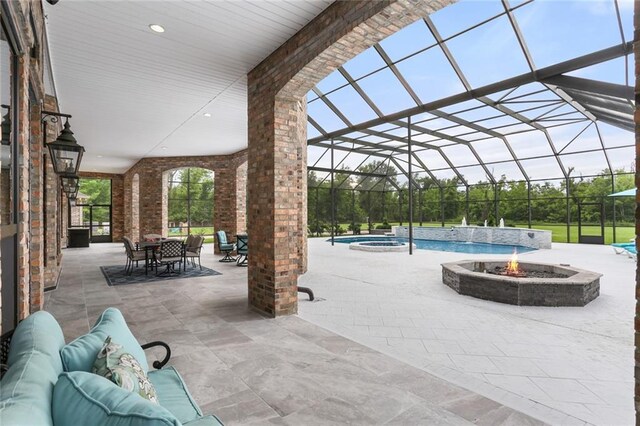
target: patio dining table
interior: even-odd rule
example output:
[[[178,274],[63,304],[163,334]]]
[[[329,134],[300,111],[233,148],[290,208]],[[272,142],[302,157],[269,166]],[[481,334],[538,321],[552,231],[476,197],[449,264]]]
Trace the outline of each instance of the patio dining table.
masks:
[[[163,242],[171,240],[178,240],[174,238],[163,238],[158,241],[141,241],[135,245],[140,249],[145,249],[145,275],[148,275],[149,266],[153,267],[152,266],[156,259],[156,252],[161,246]],[[186,262],[186,252],[185,247],[183,241],[183,262]]]

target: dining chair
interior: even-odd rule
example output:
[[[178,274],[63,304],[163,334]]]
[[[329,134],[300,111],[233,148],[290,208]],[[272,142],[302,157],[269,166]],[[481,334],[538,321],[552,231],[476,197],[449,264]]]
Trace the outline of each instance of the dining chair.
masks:
[[[200,236],[193,236],[192,242],[190,246],[186,246],[185,250],[186,250],[185,259],[191,259],[192,264],[195,266],[195,259],[197,258],[201,270],[202,268],[200,259],[201,251],[204,241],[204,237]],[[186,270],[186,263],[185,268]]]
[[[127,257],[127,263],[126,261],[125,271],[127,275],[131,275],[133,268],[133,263],[136,262],[136,267],[139,266],[139,261],[145,261],[145,252],[142,250],[136,250],[132,241],[132,240],[125,236],[123,239],[126,253]]]
[[[184,259],[184,245],[182,241],[178,240],[166,240],[161,242],[160,247],[156,255],[156,259],[155,263],[156,269],[156,275],[160,275],[178,273],[180,272],[180,268]],[[166,269],[162,272],[158,274],[158,266],[166,266]],[[176,263],[180,264],[176,273],[175,267]]]

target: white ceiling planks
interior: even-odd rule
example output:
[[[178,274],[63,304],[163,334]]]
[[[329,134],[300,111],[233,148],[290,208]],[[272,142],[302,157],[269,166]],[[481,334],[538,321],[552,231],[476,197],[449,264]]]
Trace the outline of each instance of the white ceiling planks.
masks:
[[[67,0],[52,6],[46,5],[47,25],[53,73],[61,112],[72,114],[71,124],[78,140],[87,149],[81,170],[122,173],[143,157],[185,155],[208,155],[233,153],[247,147],[247,113],[246,74],[330,4],[330,0],[284,1],[179,1],[77,1]],[[159,35],[147,28],[151,24],[160,24],[167,30]]]

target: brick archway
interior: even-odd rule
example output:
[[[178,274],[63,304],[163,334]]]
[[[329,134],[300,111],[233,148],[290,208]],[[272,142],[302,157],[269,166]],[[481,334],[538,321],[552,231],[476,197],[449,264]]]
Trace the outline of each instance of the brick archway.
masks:
[[[144,158],[125,173],[125,204],[129,213],[133,204],[133,180],[135,175],[139,175],[139,219],[138,236],[149,233],[164,234],[166,229],[166,196],[163,183],[163,175],[166,171],[183,168],[192,167],[202,168],[213,171],[215,176],[214,209],[214,228],[223,229],[230,233],[243,232],[246,228],[246,184],[247,152],[243,151],[227,156],[160,157],[156,158]],[[135,228],[130,214],[128,214],[125,223],[125,235],[134,236]]]
[[[361,0],[334,3],[248,74],[249,108],[248,229],[251,243],[250,247],[248,284],[249,304],[255,309],[271,316],[289,315],[297,312],[297,279],[306,269],[306,98],[306,93],[318,82],[339,66],[385,37],[452,2],[451,0],[431,1],[422,0],[372,1]]]

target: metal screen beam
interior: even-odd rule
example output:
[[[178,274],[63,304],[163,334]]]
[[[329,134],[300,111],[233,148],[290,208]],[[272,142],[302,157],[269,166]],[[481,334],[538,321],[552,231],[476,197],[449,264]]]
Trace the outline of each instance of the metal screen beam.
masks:
[[[564,88],[571,89],[618,98],[626,99],[630,101],[634,99],[634,88],[629,86],[611,83],[595,80],[576,77],[563,75],[558,75],[544,80],[544,83],[549,83]]]
[[[491,84],[424,104],[355,125],[350,128],[344,128],[327,134],[322,137],[309,139],[310,143],[329,138],[342,136],[348,133],[365,129],[398,120],[432,110],[442,108],[474,99],[534,82],[539,82],[552,77],[594,65],[633,53],[633,42],[624,43],[550,66]]]

